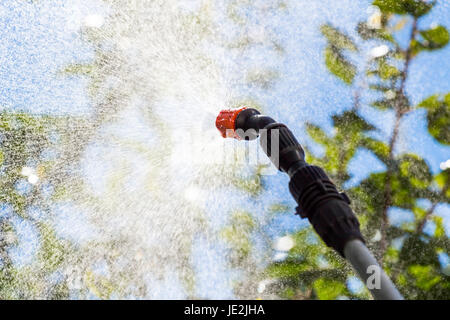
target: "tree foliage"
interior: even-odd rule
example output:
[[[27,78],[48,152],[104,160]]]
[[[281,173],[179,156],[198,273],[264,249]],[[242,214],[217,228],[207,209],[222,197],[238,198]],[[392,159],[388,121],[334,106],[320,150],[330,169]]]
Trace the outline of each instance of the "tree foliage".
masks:
[[[2,111],[0,115],[1,160],[0,165],[1,174],[0,179],[0,266],[0,299],[61,298],[66,298],[68,294],[64,276],[55,282],[51,280],[52,275],[61,271],[63,261],[70,248],[70,244],[57,236],[49,220],[50,212],[47,190],[58,185],[58,178],[51,169],[57,162],[54,158],[47,156],[57,150],[56,143],[59,129],[68,125],[68,119],[45,116],[39,116],[16,112]],[[37,258],[22,266],[13,253],[14,250],[23,250],[22,228],[29,225],[35,232],[31,235],[38,243],[36,251],[29,253]]]
[[[419,109],[425,110],[429,133],[440,143],[448,145],[450,128],[450,94],[436,94],[425,98],[417,105],[412,105],[404,87],[409,76],[409,66],[422,51],[433,51],[445,47],[450,39],[447,29],[440,25],[427,29],[419,29],[418,24],[419,19],[430,11],[435,3],[416,0],[377,0],[372,3],[380,9],[367,21],[359,23],[357,29],[360,39],[354,40],[331,25],[322,26],[321,31],[328,43],[324,53],[326,66],[331,73],[346,84],[356,87],[358,98],[363,89],[355,83],[356,68],[346,56],[346,52],[360,53],[357,44],[368,42],[382,48],[384,52],[372,55],[368,61],[366,70],[360,71],[369,91],[383,98],[372,101],[371,106],[395,114],[395,121],[389,140],[374,138],[373,131],[377,129],[360,112],[360,101],[356,98],[354,104],[348,111],[333,116],[334,131],[332,136],[313,124],[307,125],[307,131],[314,141],[323,147],[325,154],[319,158],[309,153],[309,161],[325,168],[335,182],[349,194],[367,242],[406,299],[450,299],[450,276],[439,261],[439,254],[449,254],[450,241],[444,230],[441,217],[435,212],[439,204],[449,204],[449,169],[433,174],[427,162],[418,155],[408,152],[397,152],[400,123],[405,115]],[[344,261],[318,241],[308,241],[305,235],[313,231],[309,228],[290,235],[295,239],[295,245],[285,260],[269,265],[266,275],[278,279],[278,293],[285,298],[310,299],[369,298],[367,290],[351,292],[346,285],[354,273],[344,265]],[[350,177],[348,171],[350,162],[357,151],[363,149],[369,151],[384,164],[384,171],[371,174],[357,185],[344,188]],[[405,26],[395,29],[391,24],[397,14],[412,21],[407,46],[403,49],[397,41],[397,35]],[[414,219],[399,225],[390,223],[389,214],[394,210],[399,210],[405,215],[410,212]],[[433,231],[425,231],[425,225],[435,226]],[[318,266],[318,260],[326,260],[325,266]],[[351,165],[364,165],[362,162]],[[423,205],[425,199],[429,206]]]

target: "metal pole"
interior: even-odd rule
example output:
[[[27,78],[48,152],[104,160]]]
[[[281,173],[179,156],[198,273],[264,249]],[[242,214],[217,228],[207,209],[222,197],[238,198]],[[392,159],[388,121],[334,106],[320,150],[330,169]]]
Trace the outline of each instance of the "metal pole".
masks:
[[[370,291],[375,300],[403,300],[403,298],[393,283],[380,266],[367,247],[359,240],[352,240],[347,242],[344,248],[344,254],[346,258],[351,264],[361,279]]]

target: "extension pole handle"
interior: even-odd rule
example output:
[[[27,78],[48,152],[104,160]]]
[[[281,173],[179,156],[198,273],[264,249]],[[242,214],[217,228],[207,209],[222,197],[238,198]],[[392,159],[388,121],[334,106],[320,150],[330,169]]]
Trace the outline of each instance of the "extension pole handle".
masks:
[[[377,300],[402,300],[404,299],[390,279],[383,270],[364,243],[359,240],[349,240],[344,248],[344,256],[351,264],[372,295]]]

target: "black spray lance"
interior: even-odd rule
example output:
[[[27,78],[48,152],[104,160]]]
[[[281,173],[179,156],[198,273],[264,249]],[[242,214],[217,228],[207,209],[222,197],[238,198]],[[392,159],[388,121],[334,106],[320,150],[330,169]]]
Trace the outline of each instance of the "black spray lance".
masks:
[[[305,162],[305,154],[303,149],[287,126],[277,122],[271,118],[260,114],[256,109],[244,108],[221,111],[216,120],[216,126],[224,137],[234,138],[240,140],[252,140],[261,136],[260,143],[264,151],[278,169],[288,174],[290,178],[289,186],[290,192],[297,203],[296,214],[308,219],[317,233],[328,246],[334,248],[338,253],[349,261],[368,288],[375,299],[396,300],[403,298],[389,278],[384,272],[366,246],[359,228],[359,222],[349,205],[350,201],[345,193],[340,193],[324,171],[319,167],[310,165]],[[375,281],[368,284],[369,277]]]

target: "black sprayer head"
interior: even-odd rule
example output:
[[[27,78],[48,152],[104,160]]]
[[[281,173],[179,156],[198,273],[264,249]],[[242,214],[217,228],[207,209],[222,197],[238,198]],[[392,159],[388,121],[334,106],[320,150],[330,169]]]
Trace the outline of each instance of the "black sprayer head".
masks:
[[[301,146],[292,133],[284,124],[278,123],[273,119],[267,116],[261,115],[257,109],[243,107],[243,108],[231,110],[222,110],[216,120],[216,125],[223,137],[230,137],[241,140],[253,140],[261,136],[260,143],[263,150],[273,163],[278,169],[291,175],[293,169],[306,165],[304,161],[305,154]]]
[[[298,204],[297,213],[304,218],[308,218],[316,231],[328,246],[334,247],[342,256],[344,247],[349,240],[358,239],[364,241],[359,229],[359,223],[349,206],[349,199],[345,194],[339,193],[332,182],[321,168],[309,165],[305,161],[305,152],[290,130],[284,124],[278,123],[270,117],[261,115],[259,111],[246,107],[234,110],[222,110],[216,120],[216,125],[223,137],[230,137],[242,140],[252,140],[260,136],[260,143],[263,150],[277,168],[290,176],[290,192]]]

